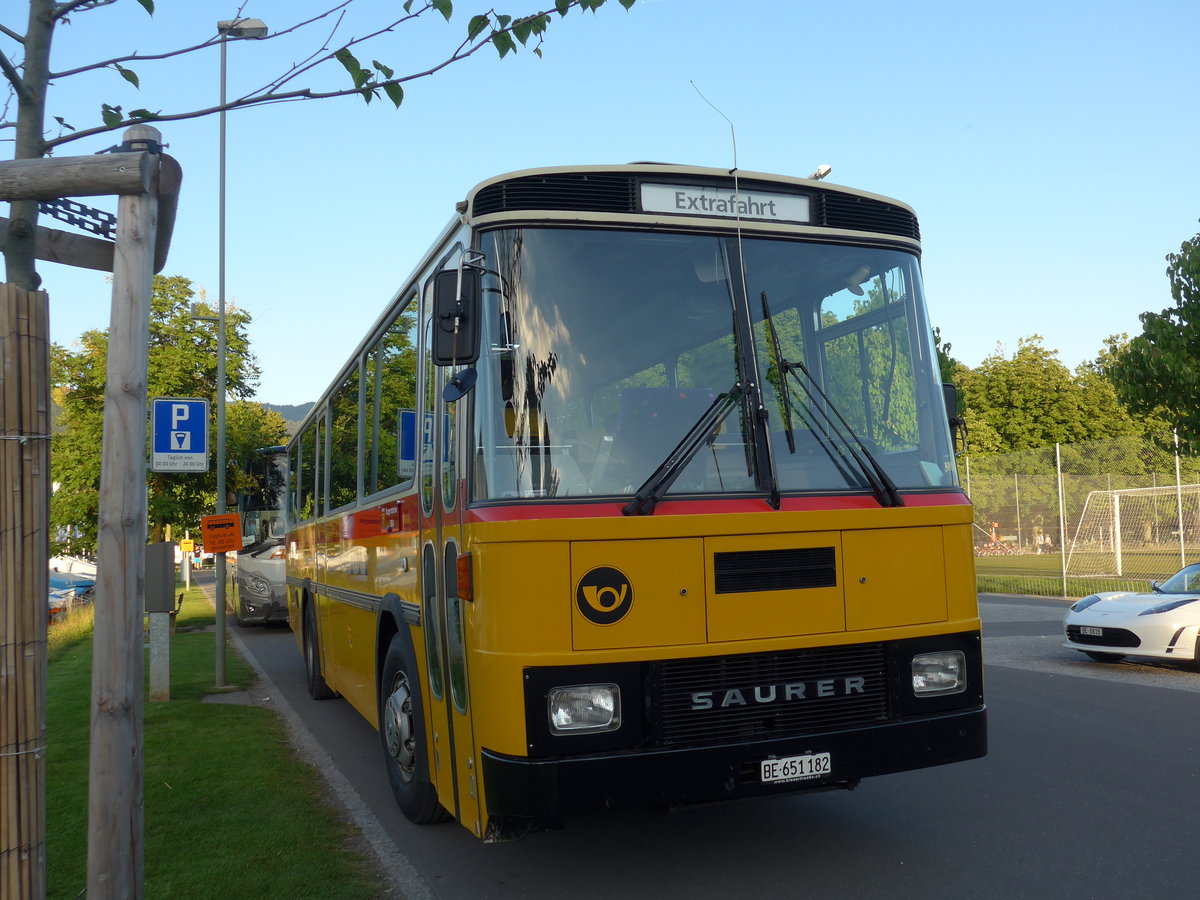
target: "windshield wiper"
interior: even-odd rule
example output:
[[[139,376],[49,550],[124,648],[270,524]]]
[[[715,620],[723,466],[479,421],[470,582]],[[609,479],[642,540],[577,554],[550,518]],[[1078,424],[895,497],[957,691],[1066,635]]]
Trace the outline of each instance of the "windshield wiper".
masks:
[[[883,506],[892,507],[904,505],[896,485],[802,362],[792,362],[783,357],[766,294],[764,290],[761,295],[764,316],[779,371],[780,398],[783,403],[786,435],[790,452],[796,453],[791,420],[791,397],[786,385],[788,375],[794,377],[807,396],[809,409],[814,410],[826,421],[820,426],[814,416],[810,416],[815,431],[818,426],[825,435],[831,432],[843,445]],[[824,448],[837,465],[838,460],[832,448]],[[802,381],[797,373],[805,376]]]
[[[743,382],[737,382],[728,392],[719,394],[681,440],[637,491],[634,497],[623,509],[623,515],[645,515],[653,513],[654,508],[674,482],[703,446],[709,443],[719,427],[750,390]]]

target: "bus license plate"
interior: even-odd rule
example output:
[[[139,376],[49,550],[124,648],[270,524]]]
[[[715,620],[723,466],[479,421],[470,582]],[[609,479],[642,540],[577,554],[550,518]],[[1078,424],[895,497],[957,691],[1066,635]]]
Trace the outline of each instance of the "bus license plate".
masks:
[[[1092,636],[1103,636],[1103,628],[1095,626],[1081,626],[1080,629],[1081,634]]]
[[[802,755],[784,758],[763,760],[761,764],[761,779],[763,783],[777,783],[816,778],[831,773],[831,754],[827,752]]]

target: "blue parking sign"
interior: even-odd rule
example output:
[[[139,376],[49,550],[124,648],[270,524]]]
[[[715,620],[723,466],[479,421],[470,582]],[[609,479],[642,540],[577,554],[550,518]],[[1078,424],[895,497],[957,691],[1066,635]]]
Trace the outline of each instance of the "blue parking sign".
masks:
[[[152,450],[151,469],[157,472],[203,472],[208,470],[208,401],[204,399],[180,398],[153,398],[152,403]]]

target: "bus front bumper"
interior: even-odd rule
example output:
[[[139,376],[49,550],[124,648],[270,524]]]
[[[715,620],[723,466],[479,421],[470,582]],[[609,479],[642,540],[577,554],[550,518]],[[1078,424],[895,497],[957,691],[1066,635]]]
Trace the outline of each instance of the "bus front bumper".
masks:
[[[986,707],[982,707],[810,736],[696,748],[617,751],[552,759],[533,759],[500,755],[484,748],[481,756],[489,822],[486,838],[500,840],[559,826],[566,814],[612,808],[645,808],[683,806],[752,797],[855,787],[862,778],[978,758],[987,754]],[[809,779],[763,783],[760,764],[766,759],[830,753],[830,773]]]

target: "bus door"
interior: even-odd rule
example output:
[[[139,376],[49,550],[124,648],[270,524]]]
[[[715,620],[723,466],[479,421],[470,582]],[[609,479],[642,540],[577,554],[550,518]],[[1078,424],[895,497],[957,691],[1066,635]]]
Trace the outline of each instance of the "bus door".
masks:
[[[462,548],[462,510],[458,495],[458,433],[465,423],[458,421],[459,403],[446,403],[441,394],[454,369],[432,365],[431,345],[434,316],[427,313],[423,328],[424,358],[420,466],[422,626],[427,662],[425,699],[432,778],[441,804],[454,813],[459,821],[482,837],[479,806],[478,760],[474,759],[474,742],[469,704],[464,633],[464,613],[457,586],[457,560]],[[432,300],[432,281],[426,289],[426,301]]]

